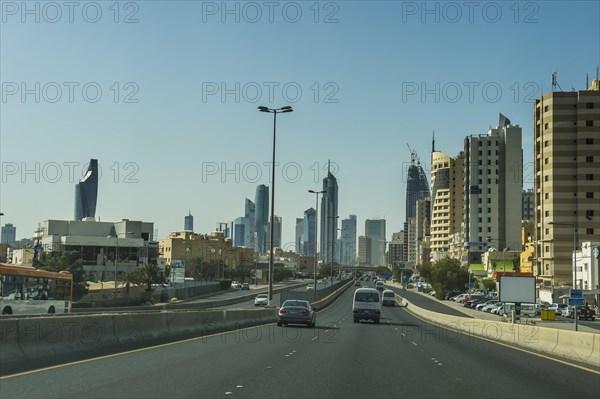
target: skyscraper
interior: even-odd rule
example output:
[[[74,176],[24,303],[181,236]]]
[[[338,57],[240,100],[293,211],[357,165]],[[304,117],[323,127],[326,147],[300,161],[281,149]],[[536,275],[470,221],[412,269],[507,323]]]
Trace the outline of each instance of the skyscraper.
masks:
[[[550,92],[535,101],[534,131],[535,135],[534,157],[535,245],[535,262],[534,273],[543,284],[540,290],[540,299],[558,301],[558,293],[553,289],[565,285],[585,289],[582,279],[585,271],[581,265],[576,276],[572,272],[574,244],[580,250],[582,243],[588,241],[595,242],[600,241],[600,174],[598,166],[600,162],[600,81],[597,77],[587,89],[567,92]]]
[[[357,240],[357,219],[356,215],[349,215],[348,219],[342,219],[341,243],[342,255],[341,263],[347,265],[353,265],[356,260],[356,254],[357,250],[356,246]]]
[[[304,212],[303,227],[303,239],[302,252],[304,256],[314,257],[317,249],[316,244],[317,231],[316,220],[316,210],[313,208],[309,208]]]
[[[256,208],[255,203],[250,200],[251,199],[245,198],[245,211],[244,216],[246,219],[245,237],[244,242],[244,246],[251,248],[255,248],[256,238],[255,230],[256,226],[255,217]]]
[[[74,218],[78,221],[88,217],[95,218],[96,205],[97,201],[98,183],[98,164],[96,159],[91,159],[87,171],[81,180],[76,184],[75,193],[75,205]]]
[[[282,248],[282,218],[274,214],[274,219],[275,221],[273,225],[273,248]],[[267,252],[271,249],[270,240],[270,234],[267,234],[265,244],[266,242],[266,250]],[[270,232],[271,222],[269,222],[267,229],[268,232]]]
[[[265,185],[259,185],[256,190],[255,205],[255,223],[256,245],[256,251],[260,253],[266,253],[268,248],[267,243],[267,239],[269,235],[268,227],[269,217],[269,188]]]
[[[370,248],[371,266],[381,266],[385,265],[385,251],[386,223],[385,219],[377,219],[373,220],[367,219],[365,222],[365,236],[370,239]]]
[[[408,169],[407,177],[405,213],[405,220],[415,217],[415,213],[416,201],[430,195],[429,187],[427,178],[415,151],[411,151],[411,164]]]
[[[325,191],[322,196],[320,219],[320,258],[325,263],[331,263],[335,258],[332,253],[335,249],[335,241],[337,237],[338,199],[338,187],[337,180],[331,172],[328,166],[328,173],[327,177],[323,179],[323,186],[322,190]]]
[[[490,129],[487,134],[467,136],[464,142],[464,195],[463,210],[464,242],[485,243],[491,238],[491,244],[501,250],[505,248],[521,249],[520,236],[521,227],[522,163],[521,128],[517,125],[512,125],[509,120],[501,115],[500,125],[496,128]],[[486,246],[476,244],[469,247],[469,263],[481,263],[477,254],[486,249]]]
[[[191,215],[191,211],[189,211],[187,216],[184,217],[184,230],[193,232],[193,216]]]
[[[296,218],[295,231],[295,251],[298,255],[302,253],[303,231],[304,233],[304,218]]]
[[[16,227],[13,226],[13,224],[7,223],[1,228],[0,241],[0,243],[5,244],[12,244],[16,242]]]
[[[359,266],[372,266],[371,257],[371,238],[364,236],[360,236],[358,240],[359,246],[358,252]]]

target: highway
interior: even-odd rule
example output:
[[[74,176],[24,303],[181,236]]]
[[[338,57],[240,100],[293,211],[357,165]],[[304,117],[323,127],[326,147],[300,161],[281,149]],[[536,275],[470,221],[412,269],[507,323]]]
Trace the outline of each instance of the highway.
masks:
[[[318,313],[317,328],[262,326],[131,351],[3,377],[0,381],[0,398],[193,398],[341,398],[482,398],[595,398],[600,397],[600,371],[560,359],[552,360],[538,355],[440,328],[416,318],[401,307],[383,308],[382,322],[378,325],[367,322],[354,324],[351,316],[352,288],[344,293],[334,304]]]

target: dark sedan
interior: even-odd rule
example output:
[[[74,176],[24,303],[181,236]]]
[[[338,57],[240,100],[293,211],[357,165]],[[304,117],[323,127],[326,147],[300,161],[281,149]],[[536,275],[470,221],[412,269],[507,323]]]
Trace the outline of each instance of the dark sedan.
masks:
[[[290,324],[304,324],[310,327],[315,327],[316,323],[316,317],[315,308],[312,307],[308,301],[300,300],[286,300],[278,310],[277,321],[277,325],[280,326]]]

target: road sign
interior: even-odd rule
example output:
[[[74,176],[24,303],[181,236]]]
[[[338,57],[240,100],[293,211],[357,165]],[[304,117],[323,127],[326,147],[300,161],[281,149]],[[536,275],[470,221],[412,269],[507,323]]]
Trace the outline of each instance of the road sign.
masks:
[[[569,294],[570,299],[583,299],[583,290],[575,289],[571,289],[570,292],[570,296]]]
[[[568,301],[568,305],[571,306],[585,306],[586,302],[585,299],[581,298],[569,298]]]
[[[388,272],[382,272],[381,275],[384,279],[390,279],[392,277],[392,273]]]
[[[408,275],[403,275],[402,278],[402,282],[405,284],[409,282],[410,280],[410,276]]]

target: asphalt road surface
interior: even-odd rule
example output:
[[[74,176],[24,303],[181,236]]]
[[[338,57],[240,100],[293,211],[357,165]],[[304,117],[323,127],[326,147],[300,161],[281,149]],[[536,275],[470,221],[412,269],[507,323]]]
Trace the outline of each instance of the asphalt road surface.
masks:
[[[367,322],[353,323],[351,308],[353,288],[349,288],[332,306],[318,312],[316,328],[268,325],[153,347],[4,377],[0,381],[0,398],[306,398],[545,398],[600,398],[600,372],[594,368],[559,359],[553,360],[528,352],[440,328],[416,318],[400,307],[383,308],[383,317],[380,325]]]

